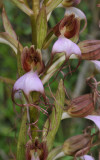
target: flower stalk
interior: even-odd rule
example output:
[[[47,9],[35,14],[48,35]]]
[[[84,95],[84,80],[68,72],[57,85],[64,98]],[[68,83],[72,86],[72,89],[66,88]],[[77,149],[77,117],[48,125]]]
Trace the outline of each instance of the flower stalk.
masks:
[[[47,142],[48,151],[50,151],[53,145],[53,142],[58,129],[60,124],[61,118],[63,111],[65,96],[65,94],[63,86],[63,82],[61,79],[60,81],[57,92],[55,98],[56,100],[54,106],[55,104],[55,107],[52,112],[50,116],[50,124],[49,123],[49,122],[48,118],[44,126],[43,135],[43,140],[46,140]],[[47,129],[45,128],[48,128],[49,124],[50,125],[50,129],[48,133],[47,135]]]
[[[17,160],[25,160],[25,149],[27,148],[25,148],[27,140],[27,125],[26,127],[27,119],[27,113],[26,108],[24,112],[25,113],[23,113],[21,125],[18,138],[17,149]]]

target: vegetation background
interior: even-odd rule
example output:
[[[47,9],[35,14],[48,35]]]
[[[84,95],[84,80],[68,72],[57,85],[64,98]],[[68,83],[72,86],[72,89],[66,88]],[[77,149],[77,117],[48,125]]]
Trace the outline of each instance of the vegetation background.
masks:
[[[21,119],[21,111],[20,107],[16,106],[17,114],[15,111],[11,98],[11,94],[12,86],[11,84],[7,84],[3,82],[1,77],[7,77],[16,80],[17,77],[18,79],[17,68],[17,62],[16,57],[11,49],[7,46],[3,44],[0,44],[0,160],[9,160],[16,153],[17,139],[18,136]],[[30,22],[27,15],[25,14],[21,11],[16,6],[12,4],[10,0],[4,0],[5,6],[6,11],[10,21],[13,26],[14,30],[15,30],[20,41],[24,46],[28,45],[29,47],[31,44],[31,31]],[[100,23],[99,25],[100,8],[95,7],[100,1],[98,0],[82,0],[82,1],[78,6],[85,14],[87,18],[88,25],[84,32],[80,35],[80,41],[87,39],[100,39],[100,27],[99,29]],[[78,70],[69,77],[68,78],[65,85],[71,97],[76,97],[81,94],[90,92],[90,88],[86,85],[85,81],[86,77],[87,77],[92,74],[93,68],[92,64],[84,60]],[[84,119],[74,118],[73,119],[69,119],[65,120],[62,121],[55,139],[54,146],[62,145],[64,141],[69,137],[79,134],[81,134],[85,127],[89,125],[94,124],[92,122]],[[53,27],[64,15],[64,9],[60,9],[58,8],[53,11],[53,12],[50,18],[49,23],[49,28]],[[49,56],[50,56],[50,52],[52,45],[51,43],[49,50],[43,51],[44,52],[43,56],[45,60],[46,63]],[[92,150],[93,155],[97,160],[98,158],[98,153],[100,150],[100,145],[97,149],[95,146]],[[1,9],[0,12],[0,32],[4,31],[4,29],[2,24],[1,13]],[[52,91],[56,93],[57,86],[57,82],[55,82],[52,86]],[[75,61],[71,61],[71,68],[75,67],[77,63],[76,59]],[[73,157],[69,157],[65,158],[61,158],[64,160],[71,160],[72,158]],[[97,79],[100,80],[100,75],[96,75]],[[41,117],[41,124],[43,121],[43,114]]]

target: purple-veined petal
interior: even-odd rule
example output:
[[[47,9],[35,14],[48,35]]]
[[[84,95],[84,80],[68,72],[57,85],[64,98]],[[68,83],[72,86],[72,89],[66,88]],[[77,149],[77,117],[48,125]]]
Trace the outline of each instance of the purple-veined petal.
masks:
[[[60,36],[56,42],[54,44],[52,50],[52,54],[59,53],[63,52],[66,53],[66,56],[69,57],[73,54],[78,55],[76,56],[81,56],[81,52],[79,47],[76,45],[78,44],[76,44],[70,40],[61,36]]]
[[[88,155],[85,155],[81,157],[80,156],[81,160],[95,160],[92,156]]]
[[[95,60],[91,60],[92,63],[94,63],[95,67],[98,72],[100,72],[100,61]]]
[[[90,120],[94,122],[99,129],[100,131],[100,116],[94,115],[89,115],[85,117],[85,118]]]
[[[28,72],[19,78],[15,83],[13,89],[15,91],[22,90],[26,95],[30,95],[28,94],[32,91],[36,91],[39,92],[43,94],[44,92],[44,88],[42,83],[37,74],[37,72],[33,72],[32,70]]]
[[[65,15],[75,14],[75,17],[77,17],[81,20],[85,20],[85,23],[83,29],[80,31],[83,32],[87,25],[87,20],[85,15],[80,9],[73,7],[69,7],[67,8],[66,9]]]

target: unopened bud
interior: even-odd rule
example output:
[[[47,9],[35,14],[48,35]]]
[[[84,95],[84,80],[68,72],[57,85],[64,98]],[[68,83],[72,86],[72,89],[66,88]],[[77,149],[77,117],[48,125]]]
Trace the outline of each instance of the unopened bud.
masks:
[[[96,60],[100,59],[100,53],[99,55],[100,51],[100,40],[86,40],[81,42],[77,45],[79,46],[82,53],[82,59],[89,60]]]
[[[84,117],[91,114],[93,112],[94,108],[94,104],[92,96],[92,94],[85,94],[87,95],[83,95],[73,99],[69,104],[68,102],[68,107],[69,107],[67,111],[70,116],[75,117]]]
[[[75,154],[81,150],[85,150],[83,149],[87,148],[85,151],[86,154],[89,150],[91,143],[92,139],[90,135],[91,134],[82,134],[80,135],[74,136],[66,140],[63,145],[63,151],[65,154],[66,155],[73,155],[71,156],[77,155]],[[81,154],[83,155],[83,151]]]

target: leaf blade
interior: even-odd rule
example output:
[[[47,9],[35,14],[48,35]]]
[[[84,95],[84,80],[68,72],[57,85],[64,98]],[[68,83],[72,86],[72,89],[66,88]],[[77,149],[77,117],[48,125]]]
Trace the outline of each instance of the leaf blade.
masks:
[[[4,27],[6,32],[10,35],[15,39],[17,40],[17,36],[14,30],[13,31],[12,25],[11,25],[9,20],[8,19],[5,9],[4,7],[2,13],[3,25]]]
[[[43,5],[42,9],[41,9],[39,14],[37,18],[37,48],[41,49],[45,38],[47,33],[47,20],[45,7]]]

